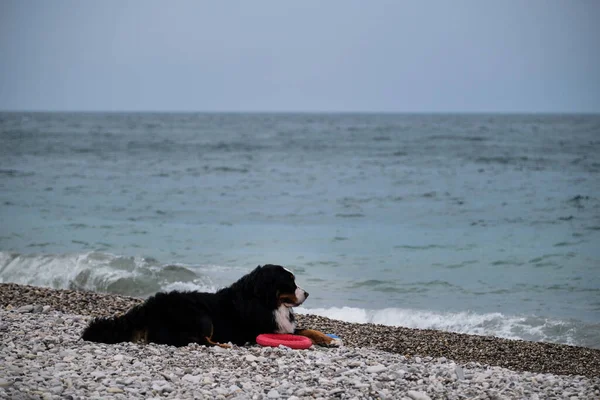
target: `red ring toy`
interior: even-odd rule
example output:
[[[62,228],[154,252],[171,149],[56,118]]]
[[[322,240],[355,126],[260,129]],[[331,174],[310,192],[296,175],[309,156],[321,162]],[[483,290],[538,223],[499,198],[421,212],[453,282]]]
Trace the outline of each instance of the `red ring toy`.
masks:
[[[281,345],[295,349],[309,349],[312,345],[312,341],[308,338],[304,336],[289,334],[261,334],[257,336],[256,341],[259,345],[264,346],[277,347]]]

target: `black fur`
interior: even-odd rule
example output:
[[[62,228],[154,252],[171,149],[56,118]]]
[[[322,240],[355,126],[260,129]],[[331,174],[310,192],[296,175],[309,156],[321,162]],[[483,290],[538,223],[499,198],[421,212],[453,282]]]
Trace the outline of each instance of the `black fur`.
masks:
[[[255,342],[256,336],[262,333],[273,333],[279,329],[273,313],[282,303],[282,297],[295,299],[296,286],[293,275],[281,266],[273,265],[266,265],[257,268],[230,286],[215,293],[189,292],[180,292],[158,293],[139,305],[132,308],[125,315],[108,318],[96,318],[87,326],[82,335],[83,340],[106,343],[116,343],[130,341],[150,342],[178,346],[184,346],[193,342],[206,345],[231,342],[238,345]],[[293,323],[293,313],[289,312],[289,318]]]

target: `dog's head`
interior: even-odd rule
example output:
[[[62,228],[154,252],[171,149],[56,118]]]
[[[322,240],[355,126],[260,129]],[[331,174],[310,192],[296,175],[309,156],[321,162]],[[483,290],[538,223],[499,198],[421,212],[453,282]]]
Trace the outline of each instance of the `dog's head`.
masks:
[[[294,273],[281,266],[269,264],[258,267],[242,279],[247,278],[247,288],[252,290],[254,295],[260,299],[263,304],[270,308],[275,309],[282,305],[289,307],[295,307],[301,305],[310,294],[296,285]]]

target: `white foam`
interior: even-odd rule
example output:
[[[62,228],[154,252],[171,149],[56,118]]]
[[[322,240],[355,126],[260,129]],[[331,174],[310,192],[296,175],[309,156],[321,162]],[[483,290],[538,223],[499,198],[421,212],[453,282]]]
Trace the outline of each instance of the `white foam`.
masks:
[[[480,314],[468,311],[462,312],[440,312],[421,310],[390,308],[376,310],[348,307],[340,307],[308,309],[300,306],[296,311],[301,314],[312,314],[353,323],[369,323],[420,329],[431,329],[452,332],[488,336],[494,336],[511,339],[519,339],[537,341],[546,341],[570,344],[575,344],[574,336],[576,327],[570,322],[554,319],[520,316],[508,316],[501,313],[490,313]]]
[[[208,292],[212,293],[216,292],[216,288],[212,285],[208,285],[200,282],[175,282],[162,286],[161,290],[167,292],[176,290],[179,291],[191,291]]]
[[[100,252],[92,252],[80,254],[67,254],[23,255],[0,252],[0,282],[9,282],[61,289],[73,289],[106,292],[137,296],[146,296],[160,290],[186,290],[215,291],[215,287],[207,276],[197,274],[192,267],[180,264],[175,265],[184,268],[187,272],[166,268],[156,260],[142,257],[129,257]],[[188,281],[190,275],[195,276]]]

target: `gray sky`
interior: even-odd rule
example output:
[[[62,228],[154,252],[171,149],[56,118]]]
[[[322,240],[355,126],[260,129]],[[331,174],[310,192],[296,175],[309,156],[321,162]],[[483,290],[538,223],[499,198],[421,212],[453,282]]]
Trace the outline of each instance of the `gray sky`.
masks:
[[[600,0],[388,1],[182,1],[0,1],[0,110],[208,111],[364,111],[425,112],[600,112]]]

